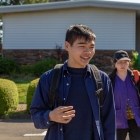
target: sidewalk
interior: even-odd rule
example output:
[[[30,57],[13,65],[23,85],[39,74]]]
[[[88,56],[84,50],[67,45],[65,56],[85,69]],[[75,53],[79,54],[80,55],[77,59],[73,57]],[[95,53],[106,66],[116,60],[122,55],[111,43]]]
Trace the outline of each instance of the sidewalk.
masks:
[[[10,118],[11,119],[21,119],[26,120],[27,119],[31,119],[31,118],[30,114],[26,112],[27,104],[18,104],[18,106],[16,110],[17,113],[11,115]],[[19,112],[19,113],[18,114],[18,112]],[[23,112],[23,113],[22,114],[22,112]]]
[[[27,104],[19,104],[18,106],[18,110],[26,110]]]

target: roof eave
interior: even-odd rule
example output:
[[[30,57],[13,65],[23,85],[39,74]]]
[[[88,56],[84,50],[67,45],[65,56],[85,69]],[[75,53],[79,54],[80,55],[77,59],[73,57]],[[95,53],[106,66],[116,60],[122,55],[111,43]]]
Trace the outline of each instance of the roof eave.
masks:
[[[121,9],[136,10],[140,10],[140,3],[130,3],[120,2],[104,1],[99,1],[95,0],[93,1],[66,1],[58,2],[54,2],[39,4],[33,4],[13,6],[1,6],[0,9],[0,13],[8,13],[23,12],[38,11],[47,10],[64,9],[70,8],[87,7],[96,7],[113,8]]]

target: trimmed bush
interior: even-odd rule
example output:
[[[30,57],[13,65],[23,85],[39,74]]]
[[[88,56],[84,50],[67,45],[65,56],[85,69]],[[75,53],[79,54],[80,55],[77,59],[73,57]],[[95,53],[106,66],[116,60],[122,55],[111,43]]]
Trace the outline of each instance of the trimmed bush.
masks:
[[[19,102],[18,97],[18,92],[16,84],[12,81],[5,79],[0,79],[0,115],[4,115],[10,111],[12,111],[16,109],[17,109],[18,105],[18,100]]]
[[[30,107],[34,94],[35,91],[39,80],[39,78],[36,79],[30,82],[27,92],[27,96],[26,100],[27,106],[27,112],[30,113]]]

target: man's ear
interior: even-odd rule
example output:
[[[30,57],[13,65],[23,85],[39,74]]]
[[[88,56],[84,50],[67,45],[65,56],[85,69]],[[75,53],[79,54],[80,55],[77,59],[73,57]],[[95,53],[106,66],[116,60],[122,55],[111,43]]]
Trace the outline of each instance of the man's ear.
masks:
[[[65,49],[67,52],[70,46],[70,43],[66,41],[65,42]]]

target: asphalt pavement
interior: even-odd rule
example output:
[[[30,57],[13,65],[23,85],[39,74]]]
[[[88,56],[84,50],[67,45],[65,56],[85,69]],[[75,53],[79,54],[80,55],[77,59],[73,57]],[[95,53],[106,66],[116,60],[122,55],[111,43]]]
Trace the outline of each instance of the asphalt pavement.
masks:
[[[35,128],[33,123],[31,119],[29,118],[31,117],[27,117],[24,119],[23,117],[19,119],[0,119],[0,140],[43,140],[46,132],[48,130],[44,129],[43,130],[41,129],[37,129]],[[26,108],[26,104],[23,104],[19,105],[20,110],[24,110]],[[130,140],[128,138],[128,136],[126,140]]]
[[[0,120],[0,140],[43,140],[44,136],[45,135],[42,135],[43,132],[47,130],[42,130],[34,128],[34,126],[31,120],[32,119],[9,119],[7,120]]]
[[[43,140],[44,138],[44,136],[46,132],[45,128],[44,130],[40,129],[36,129],[33,124],[31,120],[32,119],[9,119],[7,120],[3,119],[5,120],[0,120],[0,140]],[[129,140],[128,138],[125,140]]]

